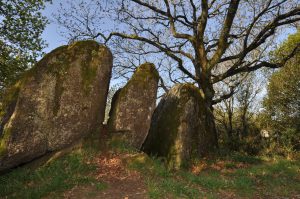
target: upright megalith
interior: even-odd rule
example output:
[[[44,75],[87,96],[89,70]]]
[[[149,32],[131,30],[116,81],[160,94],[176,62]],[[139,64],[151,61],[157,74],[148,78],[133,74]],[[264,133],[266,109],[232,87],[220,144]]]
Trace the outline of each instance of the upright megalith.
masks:
[[[141,149],[148,154],[165,158],[166,161],[169,168],[174,169],[178,169],[189,164],[191,159],[205,153],[210,147],[210,145],[214,138],[209,131],[210,128],[206,126],[206,109],[202,98],[199,89],[191,84],[177,84],[163,97],[154,112],[152,118],[150,129],[147,137]]]
[[[159,75],[154,65],[150,63],[145,63],[138,67],[132,77],[124,87],[116,92],[117,93],[113,96],[110,114],[108,122],[109,131],[111,132],[113,136],[116,136],[122,139],[132,146],[140,149],[140,148],[146,137],[150,126],[151,117],[156,105],[156,100],[158,85]]]
[[[48,54],[29,71],[13,86],[6,92],[3,104],[5,112],[2,115],[0,130],[0,171],[6,169],[14,167],[18,165],[32,160],[49,152],[59,150],[75,142],[84,137],[102,123],[104,116],[105,105],[110,81],[112,66],[112,54],[107,48],[94,41],[80,41],[68,46],[63,46],[56,49]]]

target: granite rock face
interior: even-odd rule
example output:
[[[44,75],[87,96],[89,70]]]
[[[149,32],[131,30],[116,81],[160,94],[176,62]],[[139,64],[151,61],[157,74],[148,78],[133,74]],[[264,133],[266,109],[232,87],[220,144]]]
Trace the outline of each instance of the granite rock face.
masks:
[[[156,101],[158,85],[159,75],[154,65],[150,63],[145,63],[138,67],[132,77],[125,86],[117,91],[113,97],[112,101],[111,110],[109,116],[108,124],[109,130],[113,136],[116,136],[126,142],[130,145],[134,147],[139,149],[143,143],[148,133],[150,125],[152,115],[156,105]]]
[[[106,48],[93,41],[80,41],[71,45],[59,47],[48,54],[29,71],[13,86],[7,90],[3,104],[5,112],[0,116],[1,120],[0,131],[0,171],[11,168],[30,161],[43,155],[49,152],[59,150],[72,144],[87,135],[103,122],[106,101],[112,69],[112,53]]]
[[[165,159],[168,167],[171,169],[178,169],[181,167],[188,166],[194,157],[198,157],[208,149],[212,139],[209,129],[206,125],[206,111],[204,103],[198,88],[191,84],[178,84],[169,90],[169,91],[161,100],[156,109],[152,117],[151,126],[147,137],[142,147],[143,151],[150,155],[154,155]]]

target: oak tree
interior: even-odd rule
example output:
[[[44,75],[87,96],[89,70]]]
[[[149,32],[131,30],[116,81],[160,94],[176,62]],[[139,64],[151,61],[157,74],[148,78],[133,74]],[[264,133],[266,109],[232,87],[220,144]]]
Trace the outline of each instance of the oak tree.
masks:
[[[191,82],[197,85],[209,111],[206,122],[214,124],[213,105],[233,95],[234,89],[241,81],[244,74],[257,70],[264,67],[271,68],[280,68],[300,49],[298,44],[280,60],[269,60],[268,55],[277,39],[290,25],[300,21],[300,8],[298,0],[164,0],[123,0],[109,1],[101,0],[91,1],[78,1],[70,1],[62,6],[56,17],[57,21],[64,29],[65,34],[70,40],[87,39],[96,39],[108,45],[113,51],[115,55],[115,63],[121,67],[120,71],[125,71],[133,69],[123,61],[133,56],[143,59],[149,59],[155,62],[163,57],[173,62],[169,65],[162,63],[165,68],[169,66],[169,71],[176,72],[175,76],[185,81]],[[216,92],[215,85],[219,84],[228,79],[233,80],[226,92]],[[162,80],[166,80],[170,76],[161,74]],[[216,135],[216,131],[213,126],[211,133]],[[217,144],[216,138],[212,146]]]

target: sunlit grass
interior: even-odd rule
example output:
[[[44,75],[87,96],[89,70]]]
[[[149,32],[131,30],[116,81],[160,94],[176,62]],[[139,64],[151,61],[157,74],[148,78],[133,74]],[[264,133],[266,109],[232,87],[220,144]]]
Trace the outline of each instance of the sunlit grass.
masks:
[[[230,155],[213,157],[206,159],[195,160],[191,169],[175,171],[169,170],[165,167],[162,159],[149,157],[145,154],[141,153],[118,140],[114,140],[109,143],[109,149],[114,153],[127,154],[121,158],[128,170],[134,170],[140,172],[147,187],[149,197],[154,199],[167,198],[187,198],[191,199],[195,198],[248,198],[259,197],[263,198],[290,197],[300,195],[300,160],[289,160],[277,157],[277,158],[254,157],[235,153]],[[55,160],[35,170],[23,168],[15,169],[13,172],[0,176],[0,198],[42,198],[46,196],[56,197],[61,198],[66,190],[70,190],[76,186],[92,186],[99,192],[109,187],[101,181],[95,179],[96,166],[92,160],[99,151],[87,146],[96,146],[93,144],[87,144],[82,152],[79,150],[63,157]],[[97,193],[86,193],[91,199]]]
[[[100,181],[96,180],[93,176],[93,174],[96,170],[96,166],[91,163],[87,163],[85,157],[84,153],[73,153],[61,158],[54,160],[48,164],[41,167],[35,170],[27,168],[20,168],[16,169],[9,173],[0,176],[0,198],[27,198],[29,199],[42,198],[49,195],[59,197],[63,192],[72,188],[79,185],[90,185],[95,186],[96,189],[99,190],[105,189],[105,184]]]
[[[212,198],[222,198],[224,194],[229,194],[233,197],[244,197],[248,198],[256,195],[269,198],[276,197],[284,197],[300,194],[300,161],[294,161],[283,159],[266,161],[258,157],[252,157],[235,154],[224,158],[218,158],[204,161],[206,165],[200,172],[196,174],[188,170],[174,171],[168,171],[161,161],[158,159],[146,157],[148,156],[141,154],[128,161],[128,167],[139,171],[145,176],[148,188],[150,198],[197,198],[201,197]]]

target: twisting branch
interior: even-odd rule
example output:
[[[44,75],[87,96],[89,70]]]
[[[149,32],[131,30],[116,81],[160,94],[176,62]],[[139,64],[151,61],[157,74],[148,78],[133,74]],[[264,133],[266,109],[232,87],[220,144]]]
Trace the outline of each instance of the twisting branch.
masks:
[[[223,55],[228,46],[228,40],[230,33],[231,28],[240,2],[240,0],[231,0],[229,6],[227,13],[222,30],[219,38],[218,45],[217,49],[212,58],[209,62],[210,68],[211,69],[217,64]]]
[[[144,37],[141,37],[137,35],[128,35],[116,32],[112,32],[106,39],[106,41],[108,41],[110,40],[112,36],[116,36],[120,37],[124,39],[127,39],[141,41],[145,42],[157,48],[163,52],[177,62],[178,62],[178,68],[183,72],[189,76],[189,77],[197,82],[198,80],[198,78],[191,73],[183,66],[183,62],[182,59],[177,56],[172,52],[168,49],[167,49],[155,42],[151,40]]]
[[[223,74],[220,76],[214,78],[213,81],[215,83],[219,82],[229,77],[231,77],[237,74],[247,72],[251,72],[259,69],[265,67],[274,69],[282,67],[292,58],[298,53],[300,53],[300,44],[297,44],[295,48],[292,50],[290,54],[284,57],[281,61],[276,63],[272,63],[265,61],[260,61],[262,62],[256,61],[258,60],[249,63],[241,67],[235,69],[231,68]],[[256,64],[254,63],[259,62]]]

